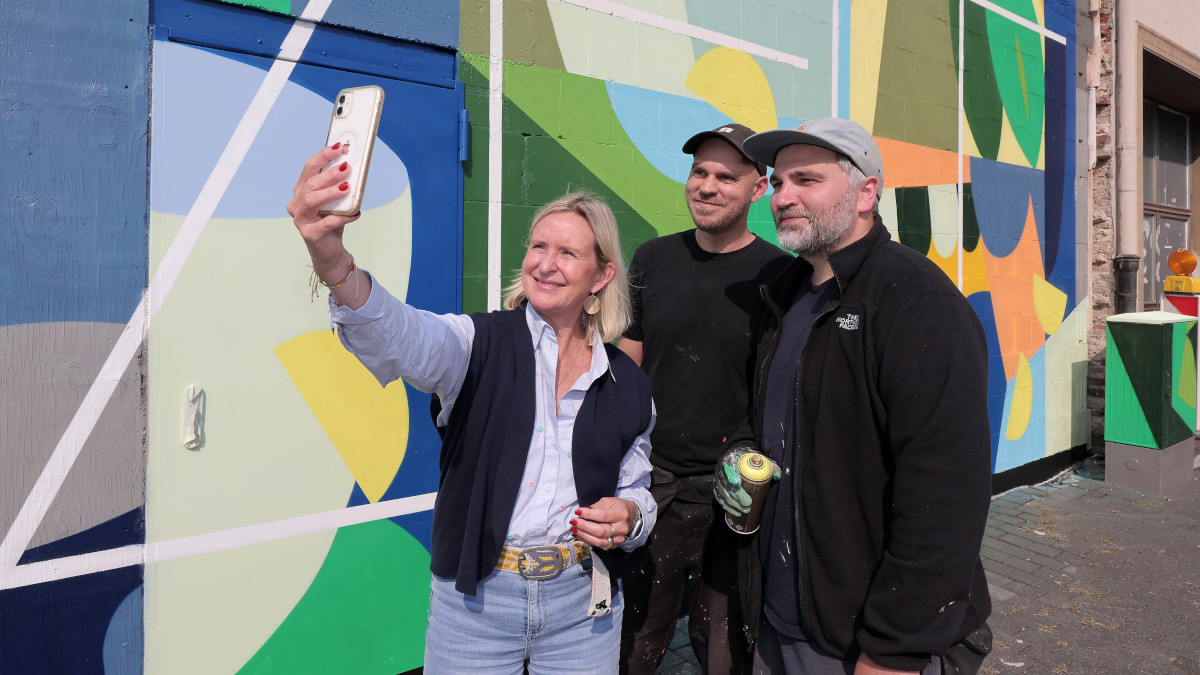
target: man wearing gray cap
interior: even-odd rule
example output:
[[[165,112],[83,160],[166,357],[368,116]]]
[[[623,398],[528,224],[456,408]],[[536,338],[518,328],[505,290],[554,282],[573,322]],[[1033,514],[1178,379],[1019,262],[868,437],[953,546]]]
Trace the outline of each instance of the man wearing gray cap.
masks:
[[[727,437],[740,425],[749,399],[748,374],[754,327],[762,320],[763,305],[757,286],[784,271],[792,258],[748,230],[748,210],[767,190],[766,168],[745,155],[741,143],[755,132],[744,125],[731,123],[693,135],[681,149],[694,157],[683,195],[696,228],[646,241],[636,250],[629,269],[634,319],[618,345],[649,374],[659,417],[651,436],[652,492],[658,506],[658,520],[646,546],[632,553],[623,584],[625,603],[621,672],[654,674],[673,636],[690,576],[689,630],[693,648],[705,673],[749,673],[751,658],[742,633],[742,614],[729,597],[736,594],[736,536],[721,521],[722,510],[713,502],[712,473]]]
[[[748,608],[748,631],[761,611],[755,650],[755,673],[975,673],[990,647],[990,599],[979,554],[990,499],[991,447],[987,407],[987,347],[982,327],[972,307],[945,274],[923,255],[893,241],[876,211],[885,176],[877,143],[861,125],[841,119],[817,119],[796,128],[758,133],[743,144],[750,157],[773,166],[771,207],[781,245],[799,254],[785,274],[761,288],[768,307],[753,372],[751,420],[733,437],[715,475],[717,500],[734,515],[747,511],[750,500],[735,473],[722,468],[756,446],[782,468],[782,479],[769,491],[756,544],[745,549],[742,601]]]

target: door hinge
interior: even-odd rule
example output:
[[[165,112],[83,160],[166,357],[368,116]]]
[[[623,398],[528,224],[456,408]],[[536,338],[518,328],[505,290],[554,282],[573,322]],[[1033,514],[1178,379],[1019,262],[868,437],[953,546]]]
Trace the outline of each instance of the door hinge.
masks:
[[[461,109],[459,115],[458,158],[460,162],[466,162],[469,157],[469,118],[467,109]]]

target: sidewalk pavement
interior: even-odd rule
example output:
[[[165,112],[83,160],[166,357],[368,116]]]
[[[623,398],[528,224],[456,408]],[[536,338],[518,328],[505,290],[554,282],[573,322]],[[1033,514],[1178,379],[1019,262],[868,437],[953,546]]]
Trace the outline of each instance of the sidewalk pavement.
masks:
[[[1186,488],[1167,499],[1103,483],[1103,466],[1090,459],[1043,485],[1019,488],[993,498],[981,553],[994,605],[989,622],[995,635],[994,652],[985,660],[981,673],[1187,673],[1200,675],[1200,471],[1195,471]],[[692,675],[700,672],[686,634],[686,618],[681,620],[658,675]]]

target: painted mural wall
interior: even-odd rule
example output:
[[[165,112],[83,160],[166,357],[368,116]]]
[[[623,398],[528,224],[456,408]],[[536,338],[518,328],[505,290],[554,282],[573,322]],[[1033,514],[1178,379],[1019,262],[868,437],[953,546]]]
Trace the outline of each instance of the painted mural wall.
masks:
[[[573,185],[590,188],[609,200],[619,217],[627,255],[644,239],[692,227],[682,194],[691,159],[679,151],[686,138],[732,119],[758,130],[796,126],[809,118],[835,116],[856,120],[874,134],[883,154],[886,177],[880,210],[893,237],[937,262],[974,306],[988,335],[990,362],[989,401],[995,474],[1086,443],[1085,363],[1088,318],[1086,188],[1082,82],[1077,80],[1076,1],[1058,0],[801,0],[795,2],[683,0],[556,0],[504,3],[502,15],[492,15],[485,0],[463,0],[459,74],[465,84],[474,133],[465,187],[464,307],[481,310],[490,302],[488,264],[508,275],[519,264],[529,216],[536,207]],[[751,209],[751,230],[775,241],[767,198]],[[497,202],[503,223],[498,246],[488,247],[488,206]],[[497,96],[503,109],[502,128],[490,129],[489,106]],[[499,181],[489,183],[487,153],[501,153]]]
[[[478,311],[494,306],[501,281],[517,269],[532,212],[573,185],[601,193],[617,211],[627,255],[643,240],[692,226],[681,194],[691,160],[679,148],[691,134],[733,120],[761,130],[831,115],[858,120],[879,139],[888,179],[880,210],[894,237],[937,262],[975,307],[989,337],[993,471],[1005,471],[1086,443],[1085,375],[1088,316],[1082,102],[1075,0],[510,0],[494,13],[488,0],[221,0],[119,1],[97,16],[90,4],[67,0],[50,16],[39,3],[15,0],[0,48],[0,137],[9,160],[0,172],[0,276],[8,289],[0,310],[0,673],[401,673],[420,667],[427,606],[430,512],[437,484],[437,441],[426,412],[429,397],[399,382],[382,389],[335,343],[321,301],[311,301],[304,251],[283,210],[302,160],[323,140],[331,99],[341,87],[379,82],[388,96],[363,218],[347,236],[358,258],[391,292],[433,311]],[[767,199],[752,210],[752,230],[775,240]],[[459,131],[469,140],[468,159],[459,164]],[[465,106],[471,123],[460,130],[458,111]]]

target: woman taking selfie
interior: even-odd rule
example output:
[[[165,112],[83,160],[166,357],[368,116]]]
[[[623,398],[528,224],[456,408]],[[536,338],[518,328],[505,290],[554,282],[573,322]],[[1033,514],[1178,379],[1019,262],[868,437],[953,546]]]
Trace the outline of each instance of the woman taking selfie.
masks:
[[[322,171],[342,150],[328,146],[308,160],[287,209],[307,246],[316,276],[330,290],[330,315],[344,346],[384,385],[399,378],[435,396],[433,413],[442,440],[440,485],[434,510],[431,553],[432,593],[424,666],[426,673],[614,673],[617,669],[623,607],[618,586],[626,552],[643,544],[655,521],[656,507],[649,493],[649,435],[654,419],[649,382],[639,367],[607,342],[619,336],[630,320],[630,300],[615,218],[607,205],[587,193],[570,193],[543,207],[534,217],[521,270],[504,293],[505,311],[468,315],[437,315],[402,304],[355,263],[343,244],[343,228],[360,216],[320,215],[321,207],[339,198],[348,173],[345,164]]]

